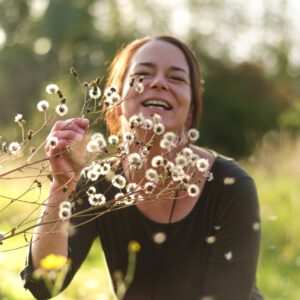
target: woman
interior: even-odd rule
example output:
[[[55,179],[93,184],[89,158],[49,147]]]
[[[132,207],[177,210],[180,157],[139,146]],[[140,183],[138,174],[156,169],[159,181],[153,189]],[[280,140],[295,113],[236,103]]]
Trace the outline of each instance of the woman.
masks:
[[[262,299],[255,285],[255,276],[258,257],[260,236],[258,199],[253,179],[233,161],[208,150],[191,145],[192,136],[186,133],[191,128],[197,128],[201,113],[202,95],[201,78],[196,59],[188,47],[174,37],[160,36],[134,41],[119,52],[111,66],[108,84],[115,84],[124,101],[106,110],[106,122],[111,134],[125,134],[133,130],[135,135],[134,142],[126,140],[121,149],[124,158],[118,170],[128,182],[135,183],[141,188],[134,191],[137,200],[130,198],[134,204],[124,209],[116,209],[76,228],[75,234],[68,236],[68,220],[56,221],[59,204],[75,189],[85,162],[85,141],[89,125],[86,119],[76,119],[56,123],[49,136],[57,138],[57,147],[46,146],[54,176],[46,206],[40,220],[47,224],[37,227],[32,243],[27,266],[22,273],[25,285],[39,299],[47,298],[49,294],[42,281],[32,279],[32,271],[39,268],[41,259],[51,253],[70,257],[72,264],[63,287],[67,286],[85,258],[95,238],[99,235],[112,279],[117,270],[125,275],[128,265],[128,243],[136,240],[142,248],[137,255],[135,275],[125,295],[125,299],[218,299],[231,300]],[[102,180],[95,188],[105,193],[106,199],[112,199],[120,190]],[[160,125],[157,133],[136,125],[136,119],[140,117]],[[132,167],[134,160],[129,158],[131,153],[141,153],[141,146],[147,153],[141,165]],[[202,161],[194,168],[186,167],[185,162],[180,161],[184,155],[198,158]],[[88,202],[86,193],[82,193],[83,204],[75,206],[75,212],[89,208],[93,201]],[[170,137],[171,144],[164,144],[163,131],[176,133]],[[80,224],[92,217],[87,215],[83,218],[71,218],[72,224]],[[147,195],[146,184],[152,180],[153,198]],[[148,170],[157,170],[158,178],[151,179]],[[79,142],[68,151],[57,155],[75,141]],[[183,165],[174,174],[174,163]],[[84,185],[77,185],[77,191],[82,190]],[[132,92],[132,86],[136,87],[138,92]]]

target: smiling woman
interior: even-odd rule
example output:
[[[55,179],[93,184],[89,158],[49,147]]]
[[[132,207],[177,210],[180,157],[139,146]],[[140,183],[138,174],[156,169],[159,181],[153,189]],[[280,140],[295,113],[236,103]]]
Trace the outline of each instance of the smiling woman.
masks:
[[[55,148],[47,145],[45,149],[53,169],[53,180],[45,207],[41,217],[42,226],[37,227],[29,252],[28,263],[22,274],[26,287],[39,299],[47,299],[55,294],[45,286],[45,281],[36,279],[33,275],[40,267],[44,257],[53,254],[68,258],[71,264],[61,289],[68,285],[84,260],[94,240],[100,238],[110,274],[114,284],[115,291],[120,297],[120,277],[126,290],[122,297],[129,300],[150,299],[188,299],[255,300],[262,299],[255,285],[255,276],[259,250],[260,232],[259,206],[254,182],[238,164],[212,151],[192,145],[199,135],[197,128],[200,120],[202,97],[201,77],[196,58],[185,44],[173,37],[160,36],[135,40],[120,51],[111,65],[106,97],[119,91],[122,100],[104,111],[108,128],[119,152],[110,159],[94,163],[84,170],[86,134],[90,125],[87,120],[79,118],[57,123],[53,128],[48,138],[57,140]],[[94,147],[106,147],[101,134],[91,136]],[[59,212],[69,212],[73,204],[74,208],[72,219],[64,214],[58,219]],[[131,253],[139,251],[136,259]],[[78,185],[80,173],[84,176]],[[123,142],[119,142],[119,136],[123,136]],[[135,92],[131,91],[135,81]]]

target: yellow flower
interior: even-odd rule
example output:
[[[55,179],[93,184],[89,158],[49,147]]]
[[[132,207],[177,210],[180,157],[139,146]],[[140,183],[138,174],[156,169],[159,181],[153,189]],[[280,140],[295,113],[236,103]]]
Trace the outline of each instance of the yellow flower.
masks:
[[[57,270],[63,268],[67,263],[67,259],[66,257],[61,255],[50,254],[40,260],[40,264],[42,268],[48,271],[49,270]]]
[[[129,250],[135,252],[136,252],[140,251],[141,247],[141,246],[138,242],[134,241],[131,241],[129,244]]]

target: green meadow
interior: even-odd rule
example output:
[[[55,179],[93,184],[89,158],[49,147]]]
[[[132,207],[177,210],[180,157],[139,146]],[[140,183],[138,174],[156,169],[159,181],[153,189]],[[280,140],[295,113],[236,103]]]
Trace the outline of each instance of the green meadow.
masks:
[[[300,191],[300,139],[293,140],[273,134],[273,136],[266,138],[251,157],[241,163],[256,181],[261,205],[262,233],[261,253],[259,263],[257,279],[258,285],[267,300],[298,300],[300,293],[299,279],[300,275],[300,241],[299,237],[300,229],[300,203],[299,199]],[[114,299],[111,293],[111,288],[104,260],[99,243],[95,243],[86,261],[69,287],[60,295],[53,299],[65,300],[74,299],[95,300]],[[0,299],[17,300],[28,300],[33,298],[29,292],[23,289],[19,273],[24,265],[26,250],[23,246],[21,249],[0,253]],[[0,231],[5,231],[19,223],[33,206],[23,203],[15,203],[0,213]],[[24,188],[24,180],[4,181],[0,181],[1,195],[9,195],[12,191],[21,193]],[[6,241],[0,247],[0,251],[21,246],[25,244],[23,235]],[[0,202],[2,208],[9,202],[1,196]],[[29,194],[24,198],[34,197]],[[46,197],[45,190],[41,196]]]

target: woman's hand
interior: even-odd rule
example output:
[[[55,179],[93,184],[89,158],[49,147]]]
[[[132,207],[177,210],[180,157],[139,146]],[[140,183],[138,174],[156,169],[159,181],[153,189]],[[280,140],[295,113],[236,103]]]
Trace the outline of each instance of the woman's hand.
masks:
[[[89,126],[89,120],[81,118],[68,119],[70,120],[56,122],[47,138],[45,149],[45,151],[49,159],[51,166],[53,178],[53,183],[57,187],[61,187],[66,185],[70,186],[70,184],[76,184],[80,176],[80,173],[85,164],[86,150],[85,144],[87,137],[87,133]]]

